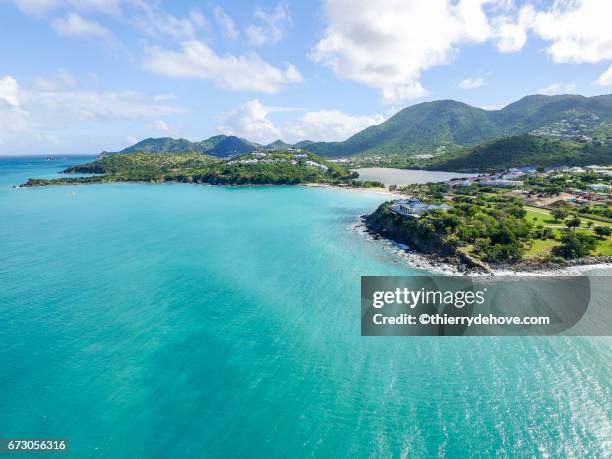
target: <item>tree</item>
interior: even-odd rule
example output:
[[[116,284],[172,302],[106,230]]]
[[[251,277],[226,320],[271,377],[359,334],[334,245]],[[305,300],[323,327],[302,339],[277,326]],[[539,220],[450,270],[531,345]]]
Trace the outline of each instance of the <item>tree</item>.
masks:
[[[552,209],[551,209],[550,213],[552,217],[553,217],[555,221],[560,221],[565,219],[569,214],[569,213],[568,209],[564,206],[559,206]]]
[[[447,234],[452,234],[461,224],[461,219],[456,215],[452,214],[448,214],[443,216],[441,220]]]
[[[565,225],[570,229],[579,227],[581,223],[581,219],[577,216],[573,215],[575,216],[573,216],[567,220],[566,219]]]
[[[612,234],[612,230],[610,227],[606,226],[596,226],[594,229],[595,234],[601,238],[602,239]]]
[[[561,236],[561,245],[554,248],[553,252],[557,255],[567,258],[578,258],[588,256],[591,250],[595,249],[596,245],[596,240],[593,236],[576,232],[569,231]]]

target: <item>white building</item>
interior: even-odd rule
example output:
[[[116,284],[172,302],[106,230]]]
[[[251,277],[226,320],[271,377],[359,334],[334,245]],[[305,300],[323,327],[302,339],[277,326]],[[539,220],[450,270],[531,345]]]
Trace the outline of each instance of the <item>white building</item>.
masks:
[[[609,191],[611,188],[612,190],[612,186],[605,184],[592,184],[588,187],[595,191]]]
[[[446,210],[450,209],[450,206],[443,204],[439,205],[433,204],[429,204],[422,202],[417,199],[410,199],[406,200],[397,200],[392,204],[391,209],[394,213],[405,216],[412,217],[417,217],[423,214],[424,212],[432,210]]]
[[[304,163],[308,166],[314,167],[319,169],[322,172],[326,172],[328,169],[328,167],[322,164],[316,162],[314,161],[308,160]]]
[[[448,180],[447,184],[452,187],[459,186],[463,187],[467,187],[471,186],[474,182],[474,180],[468,179],[454,179],[449,181]]]
[[[519,187],[523,185],[522,181],[515,180],[495,179],[490,180],[481,180],[479,183],[484,186],[502,187],[507,188]]]

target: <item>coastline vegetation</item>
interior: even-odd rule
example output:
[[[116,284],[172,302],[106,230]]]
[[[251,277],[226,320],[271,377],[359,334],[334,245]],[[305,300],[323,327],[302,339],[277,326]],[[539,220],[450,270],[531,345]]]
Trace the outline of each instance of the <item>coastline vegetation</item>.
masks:
[[[455,146],[446,148],[440,152],[428,154],[396,155],[375,156],[347,159],[345,164],[351,168],[378,167],[433,170],[455,172],[480,172],[505,170],[512,167],[533,166],[544,168],[558,165],[583,166],[594,164],[612,164],[612,144],[582,143],[566,140],[562,141],[529,135],[519,135],[500,138],[473,146],[461,147]]]
[[[223,160],[198,153],[168,154],[137,153],[129,154],[117,154],[104,156],[90,163],[75,166],[65,169],[64,173],[98,174],[85,177],[63,177],[56,179],[41,179],[31,178],[23,186],[37,186],[118,182],[175,182],[231,185],[296,184],[316,183],[341,184],[369,187],[379,185],[374,182],[359,184],[355,181],[357,175],[349,171],[342,165],[330,162],[311,153],[291,153],[284,150],[270,153],[250,153]]]
[[[530,193],[548,193],[553,197],[569,187],[590,183],[595,174],[568,174],[561,179],[556,175],[526,174],[522,191],[486,186],[475,182],[469,186],[452,187],[445,183],[432,183],[420,185],[411,185],[395,190],[426,203],[445,203],[451,206],[449,210],[431,210],[415,218],[393,212],[392,202],[383,203],[372,215],[365,218],[366,226],[376,233],[409,245],[417,251],[442,256],[458,256],[492,264],[502,264],[560,262],[590,256],[612,256],[612,221],[607,217],[611,212],[610,201],[583,207],[571,206],[561,199],[548,209],[526,205],[525,200]]]

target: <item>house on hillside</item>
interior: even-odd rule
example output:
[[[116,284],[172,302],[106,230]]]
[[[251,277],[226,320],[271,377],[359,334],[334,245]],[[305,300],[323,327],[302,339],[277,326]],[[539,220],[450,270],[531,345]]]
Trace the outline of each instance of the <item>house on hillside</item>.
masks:
[[[391,207],[391,211],[399,215],[410,217],[418,217],[427,211],[436,210],[447,210],[451,208],[449,205],[443,204],[440,205],[424,203],[417,199],[408,199],[404,200],[398,200],[394,201]]]

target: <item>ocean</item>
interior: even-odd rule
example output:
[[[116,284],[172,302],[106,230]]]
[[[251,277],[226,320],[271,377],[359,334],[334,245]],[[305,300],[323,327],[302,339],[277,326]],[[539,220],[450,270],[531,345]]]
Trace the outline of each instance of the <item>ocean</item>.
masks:
[[[180,184],[115,184],[13,189],[29,177],[52,177],[63,168],[89,158],[46,161],[41,158],[0,158],[0,437],[68,439],[71,457],[400,457],[607,457],[612,451],[612,338],[556,337],[463,338],[459,337],[360,337],[360,275],[409,275],[417,273],[377,242],[352,229],[360,215],[373,211],[386,197],[380,194],[305,187],[220,187]]]

